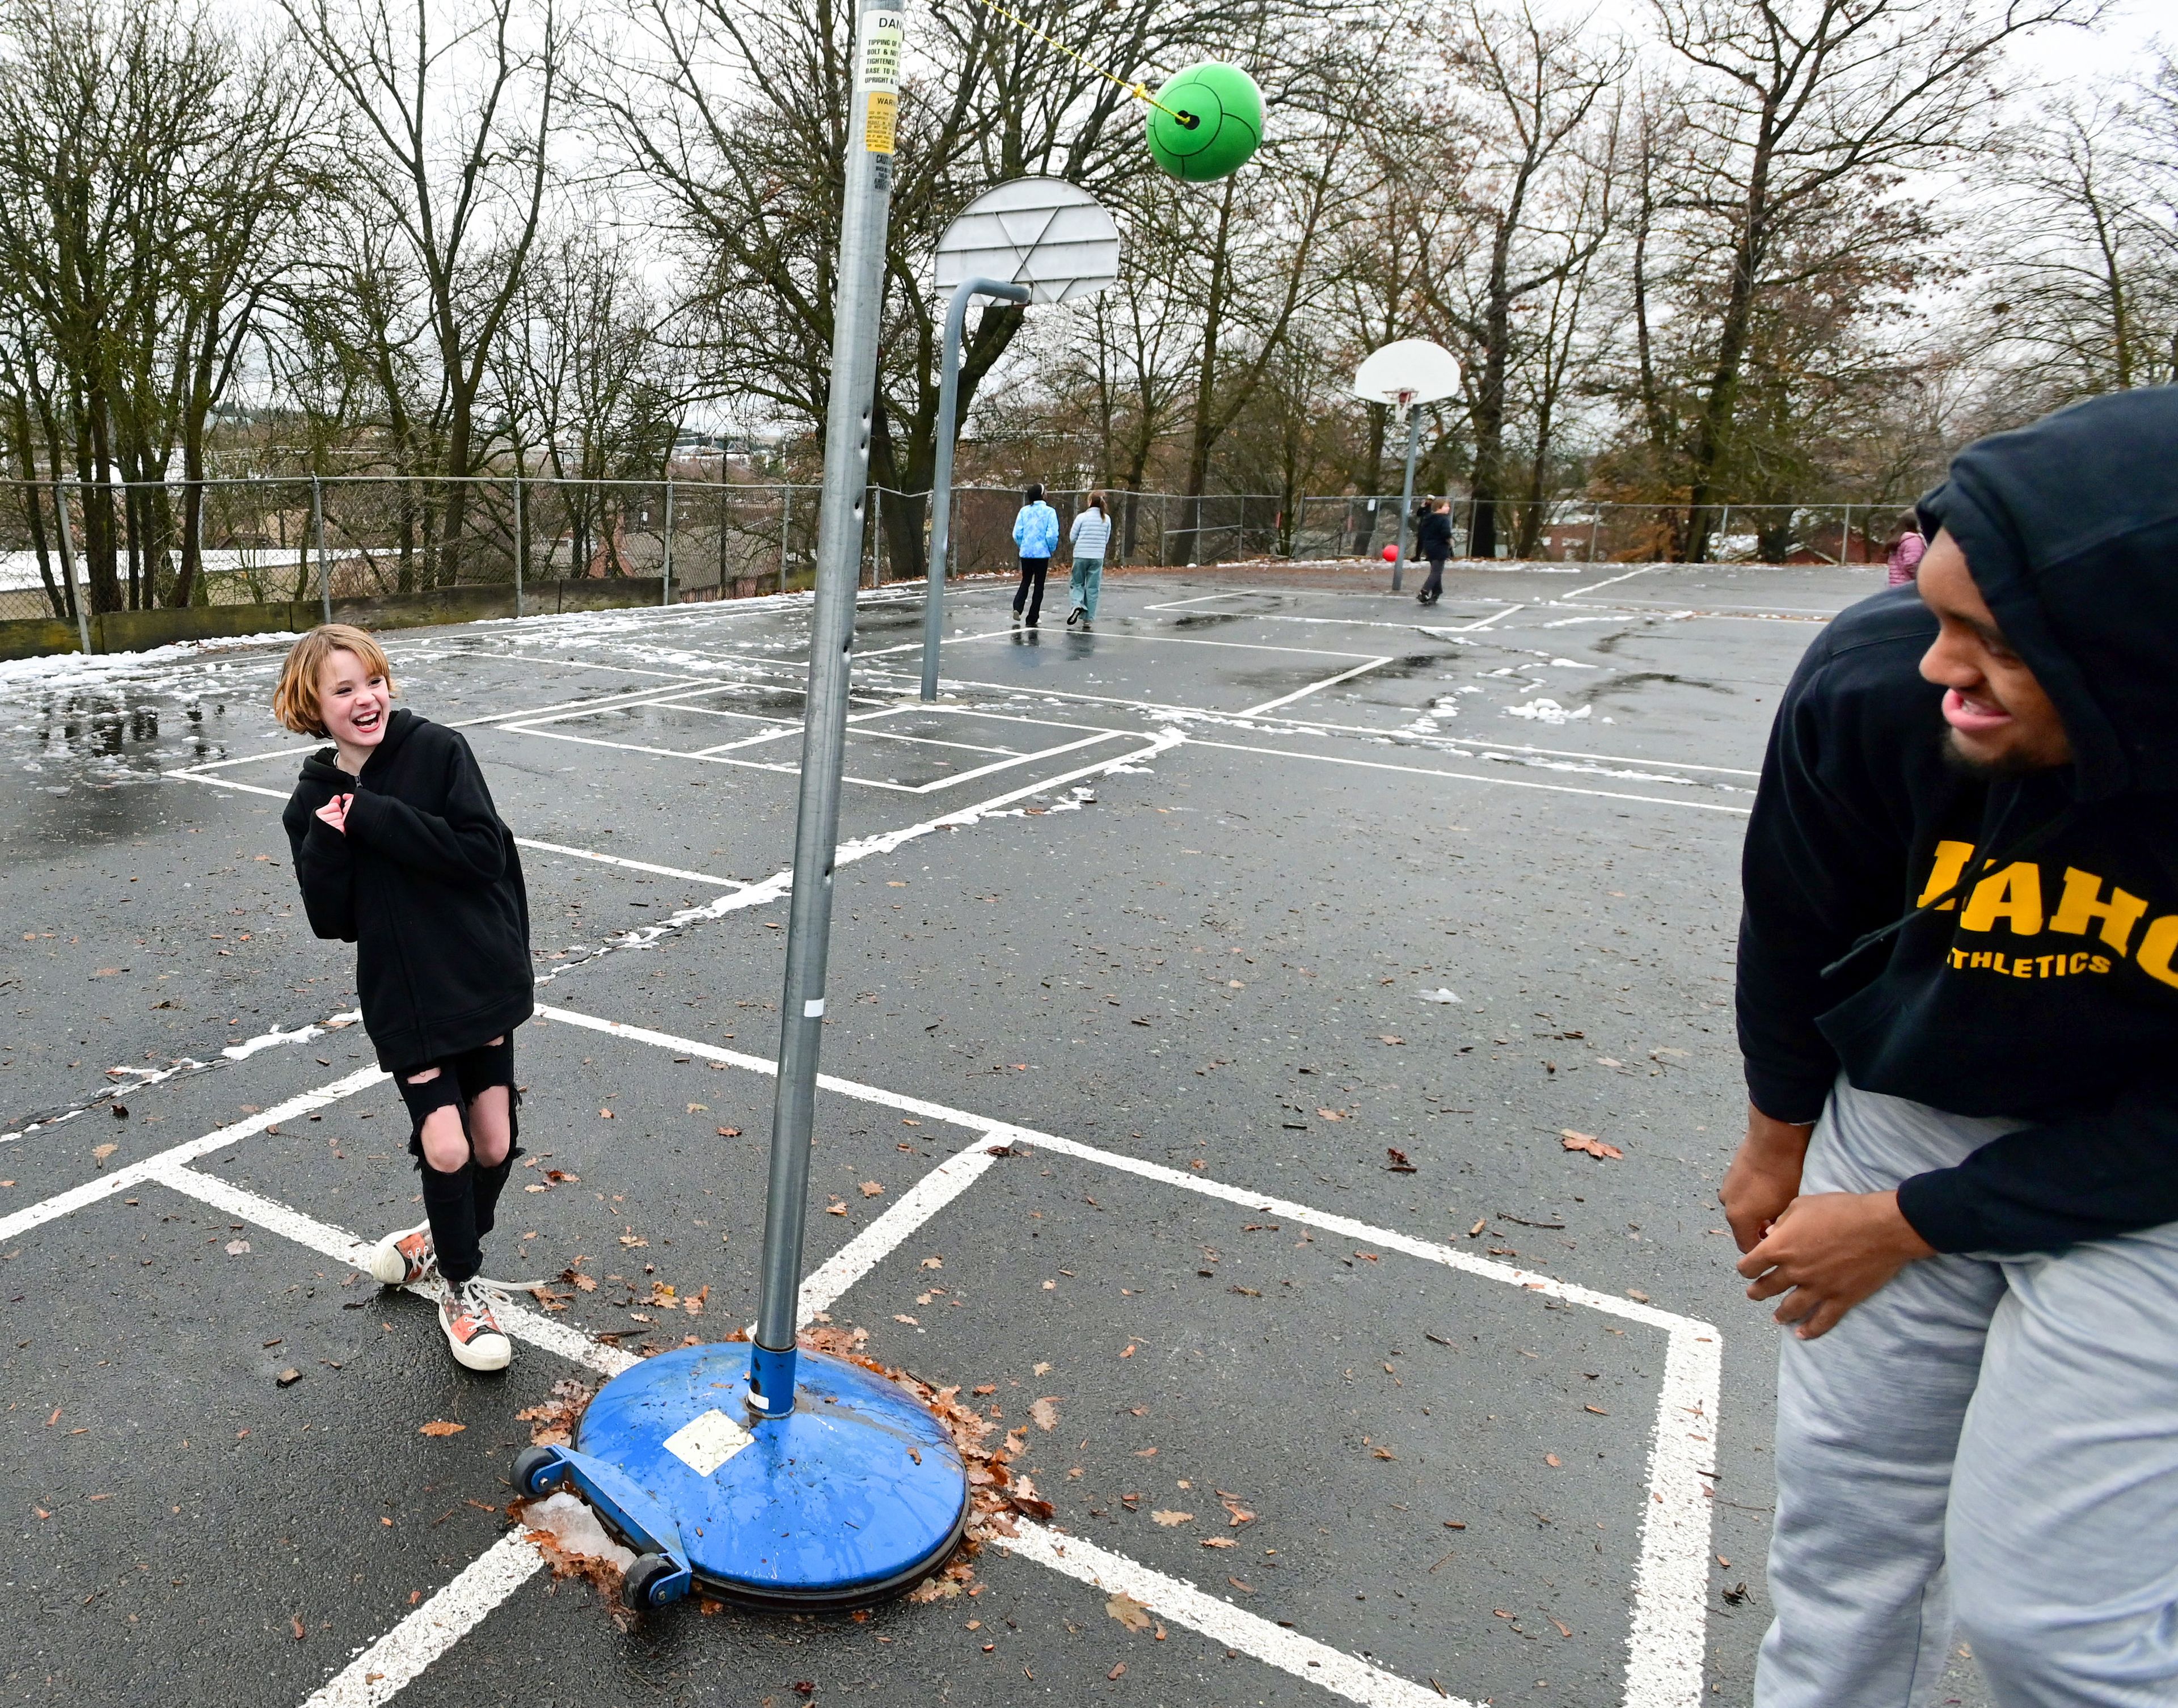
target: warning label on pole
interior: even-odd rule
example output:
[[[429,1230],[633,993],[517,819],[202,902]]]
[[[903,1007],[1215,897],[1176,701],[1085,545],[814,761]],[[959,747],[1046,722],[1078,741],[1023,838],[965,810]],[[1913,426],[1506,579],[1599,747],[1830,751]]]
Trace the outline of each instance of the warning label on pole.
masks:
[[[895,148],[898,98],[906,21],[903,12],[880,8],[863,13],[857,83],[862,99],[864,123],[863,146],[867,152],[890,156]]]

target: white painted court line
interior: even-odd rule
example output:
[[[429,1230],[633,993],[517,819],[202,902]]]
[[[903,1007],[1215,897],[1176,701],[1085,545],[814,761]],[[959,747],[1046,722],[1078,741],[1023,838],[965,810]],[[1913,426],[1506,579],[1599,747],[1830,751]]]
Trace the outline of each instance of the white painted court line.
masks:
[[[1639,577],[1653,573],[1666,567],[1661,564],[1650,564],[1584,587],[1571,590],[1565,596],[1566,602],[1580,598],[1609,586],[1614,585]]]
[[[1015,802],[1093,777],[1127,769],[1180,745],[1185,738],[1174,731],[1152,736],[1145,745],[1052,778],[1042,779],[928,820],[841,843],[835,851],[835,868],[893,851],[906,843],[939,830],[966,828],[1008,808]],[[585,966],[602,955],[626,949],[638,949],[688,926],[747,909],[770,905],[785,897],[791,887],[791,867],[714,901],[680,911],[659,922],[618,933],[573,966]],[[570,967],[540,975],[537,983],[543,987]]]
[[[1241,717],[1253,717],[1294,702],[1394,661],[1390,656],[1372,659],[1365,663],[1319,681],[1312,682],[1298,690],[1249,708],[1234,714]]]
[[[1652,797],[1628,792],[1538,782],[1529,780],[1459,772],[1429,767],[1410,766],[1326,754],[1314,754],[1239,742],[1216,742],[1192,736],[1186,738],[1190,746],[1289,758],[1316,760],[1327,764],[1435,777],[1535,791],[1579,795],[1744,816],[1751,815],[1751,807],[1672,797]]]
[[[1212,640],[1160,632],[1138,635],[1119,629],[1097,629],[1092,638],[1102,640],[1128,641],[1145,644],[1174,644],[1245,650],[1267,651],[1322,658],[1363,658],[1365,654],[1333,649],[1280,646],[1270,643]],[[962,637],[962,641],[993,637]]]
[[[693,750],[676,750],[544,728],[540,724],[509,725],[517,732],[553,740],[656,756],[798,776],[799,764],[772,763],[730,757],[732,750],[801,735],[800,725],[789,726],[718,747]],[[1123,731],[1100,731],[1079,740],[995,760],[991,764],[917,785],[845,774],[844,782],[899,794],[927,795],[960,786],[1001,771],[1078,750],[1130,733]],[[896,736],[899,740],[914,742],[923,738]]]
[[[514,840],[518,846],[577,859],[709,884],[723,884],[747,888],[745,880],[687,870],[517,836]],[[287,792],[200,775],[194,770],[177,770],[160,774],[170,779],[194,781],[233,791],[254,793],[282,800],[289,798]]]
[[[1504,618],[1527,608],[1526,604],[1513,604],[1482,618],[1465,624],[1440,628],[1434,632],[1446,635],[1453,635],[1475,632],[1493,624]]]
[[[515,838],[518,846],[709,884],[722,884],[746,888],[746,881],[583,850],[534,839]]]
[[[588,700],[575,700],[484,714],[455,721],[449,727],[461,728],[562,713],[579,714],[582,711],[610,709],[621,705],[643,703],[648,698],[708,687],[701,678],[674,677],[645,688],[598,697]],[[484,653],[485,657],[506,656]]]
[[[381,1708],[543,1568],[543,1556],[519,1530],[507,1533],[380,1640],[361,1651],[345,1667],[307,1699],[303,1708]]]
[[[1035,1562],[1107,1594],[1126,1593],[1153,1612],[1303,1680],[1375,1708],[1479,1708],[1477,1704],[1408,1680],[1204,1592],[1190,1582],[1167,1575],[1092,1543],[1026,1519],[1016,1519],[1017,1536],[994,1538],[995,1545],[1018,1557]]]
[[[1153,716],[1186,719],[1243,728],[1256,727],[1243,714],[1210,709],[1057,689],[1040,685],[1030,689],[1014,684],[955,679],[951,687],[1007,696],[1010,701],[1031,696],[1145,712]],[[1600,764],[1630,766],[1655,766],[1673,770],[1711,772],[1759,777],[1758,769],[1713,766],[1650,757],[1635,757],[1573,750],[1557,750],[1443,733],[1433,738],[1448,746],[1586,760]],[[1420,743],[1413,732],[1401,728],[1352,725],[1325,719],[1288,714],[1266,720],[1289,733],[1352,734],[1380,740],[1398,739]],[[973,706],[954,707],[963,716],[989,717],[1011,714]]]
[[[355,1071],[315,1090],[294,1096],[260,1113],[131,1164],[108,1172],[0,1218],[0,1244],[28,1230],[159,1175],[161,1170],[176,1167],[226,1147],[271,1126],[318,1110],[391,1077],[375,1066]]]
[[[1624,1708],[1697,1708],[1701,1700],[1710,1497],[1704,1473],[1713,1473],[1721,1386],[1721,1335],[1709,1322],[1290,1201],[866,1084],[820,1074],[819,1087],[849,1098],[940,1120],[1228,1202],[1662,1331],[1669,1337],[1649,1459],[1642,1543],[1634,1585]],[[775,1076],[776,1065],[763,1058],[662,1032],[540,1005],[538,1016]],[[1229,1607],[1234,1619],[1256,1617]],[[1282,1640],[1287,1634],[1272,1624],[1269,1632]],[[1355,1697],[1365,1702],[1407,1699]]]
[[[156,1182],[315,1251],[351,1268],[368,1272],[371,1244],[347,1231],[318,1220],[276,1201],[177,1163],[160,1166],[150,1177]],[[632,1366],[637,1358],[511,1300],[502,1300],[495,1306],[503,1328],[512,1336],[610,1377]]]

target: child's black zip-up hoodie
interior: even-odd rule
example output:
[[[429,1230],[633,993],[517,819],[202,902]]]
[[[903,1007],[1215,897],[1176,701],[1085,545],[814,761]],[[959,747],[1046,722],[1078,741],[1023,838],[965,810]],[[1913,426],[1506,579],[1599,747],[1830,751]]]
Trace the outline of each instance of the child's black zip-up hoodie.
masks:
[[[383,1066],[391,1072],[415,1067],[486,1043],[531,1016],[534,995],[526,891],[514,836],[498,816],[478,764],[462,735],[403,709],[394,711],[358,778],[340,770],[329,747],[307,759],[283,817],[308,917],[317,936],[357,943],[358,988],[364,1024]],[[353,791],[344,835],[314,815],[330,798]]]
[[[2178,388],[2164,386],[2096,399],[1967,449],[1919,510],[1956,541],[2003,633],[2058,707],[2076,758],[2067,767],[2014,778],[1973,775],[1946,759],[1940,689],[1918,674],[1936,625],[1910,587],[1880,594],[1841,613],[1809,649],[1778,710],[1745,848],[1737,1007],[1751,1101],[1776,1120],[1813,1121],[1841,1067],[1852,1085],[1968,1116],[2011,1116],[2033,1124],[1899,1188],[1902,1213],[1938,1251],[2024,1254],[2178,1219]],[[1945,895],[1957,892],[1825,975],[1863,936]]]

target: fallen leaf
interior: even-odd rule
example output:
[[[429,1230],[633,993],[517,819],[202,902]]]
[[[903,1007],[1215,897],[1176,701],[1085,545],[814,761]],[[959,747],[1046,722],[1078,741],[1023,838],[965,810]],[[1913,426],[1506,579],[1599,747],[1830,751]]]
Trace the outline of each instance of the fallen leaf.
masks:
[[[1397,1455],[1387,1448],[1380,1446],[1374,1449],[1373,1457],[1380,1460],[1396,1460]]]
[[[1620,1148],[1601,1140],[1595,1136],[1568,1129],[1561,1130],[1563,1149],[1583,1152],[1598,1159],[1623,1159],[1623,1152]]]
[[[1118,1355],[1121,1358],[1131,1357],[1136,1350],[1136,1344],[1130,1344]]]
[[[934,1270],[943,1268],[942,1256],[932,1256],[921,1260],[920,1267]]]
[[[1387,1154],[1390,1160],[1386,1166],[1386,1171],[1409,1174],[1418,1172],[1416,1166],[1411,1163],[1405,1152],[1396,1148],[1387,1147]]]
[[[1141,1631],[1150,1629],[1152,1623],[1146,1605],[1122,1591],[1108,1598],[1106,1606],[1107,1613],[1130,1630]]]
[[[918,1319],[912,1316],[895,1313],[893,1318],[895,1322],[914,1326],[919,1326]]]
[[[304,1624],[298,1615],[291,1615],[290,1622],[294,1639],[298,1641],[304,1640],[306,1634]]]
[[[1205,1547],[1223,1549],[1234,1547],[1238,1544],[1229,1537],[1214,1536],[1201,1539],[1200,1545]]]
[[[1479,1237],[1486,1229],[1487,1224],[1486,1218],[1477,1220],[1469,1230],[1469,1238]]]
[[[1118,1680],[1126,1671],[1125,1662],[1118,1662],[1111,1667],[1107,1675],[1108,1680]]]
[[[301,1372],[298,1368],[289,1367],[281,1371],[276,1379],[278,1386],[284,1388],[290,1386],[301,1379]]]
[[[1743,1580],[1732,1588],[1722,1591],[1722,1598],[1729,1605],[1737,1606],[1744,1602],[1748,1597],[1748,1587]]]
[[[1031,1417],[1039,1429],[1047,1432],[1053,1431],[1059,1418],[1056,1396],[1040,1398],[1032,1402],[1030,1410]]]
[[[1327,1108],[1319,1108],[1316,1112],[1320,1118],[1331,1121],[1341,1121],[1347,1118],[1341,1112]]]
[[[1561,1467],[1562,1462],[1556,1454],[1545,1454],[1545,1462],[1549,1465],[1554,1468]]]
[[[1233,1587],[1245,1593],[1252,1594],[1256,1593],[1252,1585],[1248,1585],[1236,1577],[1229,1576],[1228,1582]]]
[[[716,1129],[717,1136],[731,1137],[742,1136],[742,1130],[730,1126],[721,1126]]]
[[[249,1243],[244,1240],[234,1240],[227,1243],[224,1249],[228,1255],[242,1255],[249,1253],[251,1250]]]
[[[1389,1046],[1396,1046],[1404,1045],[1405,1040],[1394,1035],[1384,1034],[1379,1035],[1381,1042]]]
[[[625,1248],[639,1248],[647,1247],[648,1244],[647,1238],[629,1234],[618,1235],[618,1243]]]
[[[692,1102],[686,1104],[686,1113],[709,1113],[708,1107],[701,1103]]]
[[[113,1154],[119,1147],[116,1142],[104,1142],[95,1147],[92,1153],[95,1158],[101,1166],[105,1159]]]
[[[847,1207],[844,1200],[835,1199],[827,1204],[825,1213],[843,1217],[847,1214]]]
[[[1169,1509],[1154,1510],[1151,1515],[1154,1522],[1161,1526],[1169,1528],[1192,1521],[1195,1515],[1190,1513]]]
[[[600,1119],[615,1119],[613,1112],[608,1109],[601,1109],[599,1112]]]
[[[421,1435],[435,1438],[446,1437],[465,1431],[467,1425],[444,1420],[433,1420],[421,1426],[418,1432]]]
[[[880,1183],[873,1181],[861,1182],[860,1191],[862,1196],[872,1197],[883,1195],[884,1189]]]

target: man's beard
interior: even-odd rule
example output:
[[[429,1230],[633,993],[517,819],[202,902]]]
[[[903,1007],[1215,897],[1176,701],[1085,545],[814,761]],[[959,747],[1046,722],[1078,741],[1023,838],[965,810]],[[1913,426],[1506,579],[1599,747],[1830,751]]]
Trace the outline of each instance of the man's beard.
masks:
[[[1942,747],[1944,758],[1950,767],[1983,780],[2028,776],[2058,768],[2018,754],[2008,753],[1994,759],[1980,759],[1969,755],[1960,747],[1957,731],[1946,728]]]

